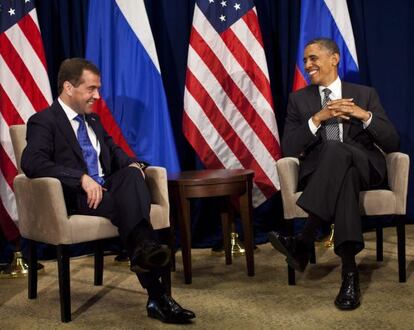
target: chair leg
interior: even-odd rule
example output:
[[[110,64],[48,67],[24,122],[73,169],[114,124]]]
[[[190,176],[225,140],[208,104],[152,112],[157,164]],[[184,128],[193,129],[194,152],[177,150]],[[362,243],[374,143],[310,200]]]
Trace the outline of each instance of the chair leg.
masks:
[[[61,308],[61,321],[66,323],[71,321],[71,312],[70,289],[70,271],[69,258],[68,247],[64,245],[58,245],[57,248],[58,275],[59,279],[60,306]]]
[[[98,240],[93,243],[95,243],[94,264],[94,284],[95,286],[99,286],[103,284],[103,269],[104,265],[103,250],[103,242],[102,240]]]
[[[38,273],[37,264],[38,260],[37,257],[36,242],[32,240],[28,240],[28,298],[31,299],[36,299],[37,297],[37,277]]]
[[[289,266],[288,267],[288,284],[291,285],[296,285],[295,272],[295,270]],[[294,234],[294,221],[290,220],[285,220],[286,222],[287,235],[289,236],[293,236]]]
[[[378,226],[376,229],[376,255],[377,261],[383,261],[383,228]]]
[[[398,216],[397,219],[397,226],[398,256],[399,278],[399,282],[406,282],[406,246],[405,239],[406,241],[405,232],[405,217],[403,216]]]

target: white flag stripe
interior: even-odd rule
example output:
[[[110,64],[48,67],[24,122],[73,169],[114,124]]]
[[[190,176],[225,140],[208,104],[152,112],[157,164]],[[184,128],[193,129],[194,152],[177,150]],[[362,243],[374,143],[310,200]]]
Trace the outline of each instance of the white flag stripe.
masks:
[[[186,113],[195,126],[197,126],[201,134],[204,138],[210,149],[214,152],[225,168],[236,169],[244,168],[236,156],[216,129],[199,104],[194,98],[192,94],[185,87],[184,108]],[[257,189],[253,189],[253,200],[258,202],[257,206],[262,203],[266,198],[258,188],[256,184],[253,186]]]
[[[22,118],[25,122],[36,112],[32,104],[22,89],[20,85],[13,74],[10,70],[6,63],[0,54],[0,80],[2,83],[3,88],[5,92],[8,96],[16,109]]]
[[[254,132],[247,121],[241,114],[230,98],[223,92],[221,86],[204,62],[193,49],[190,45],[189,49],[188,60],[188,68],[197,78],[206,90],[215,103],[217,107],[227,121],[244,144],[247,150],[251,153],[265,173],[275,186],[278,186],[278,180],[276,172],[272,166],[276,164],[272,156],[262,142]],[[270,166],[265,166],[269,163],[269,159],[274,161],[270,161]]]
[[[215,31],[206,18],[203,16],[203,20],[195,20],[193,27],[203,38],[205,41],[222,63],[225,69],[232,79],[235,84],[243,93],[264,122],[275,137],[277,141],[280,141],[276,124],[274,111],[266,99],[262,94],[246,75],[245,71],[239,64],[221,38]],[[199,10],[197,6],[195,10]],[[203,15],[202,11],[199,15]]]
[[[358,63],[355,42],[351,23],[347,4],[346,0],[325,0],[325,2],[334,19],[339,30],[344,39],[348,49],[357,67],[358,67]]]
[[[254,60],[259,67],[266,78],[268,83],[270,84],[269,80],[268,69],[266,59],[264,55],[262,46],[251,32],[249,28],[244,20],[239,20],[230,28],[237,37],[247,51]]]
[[[9,132],[9,127],[3,116],[1,112],[0,113],[0,143],[2,146],[7,155],[14,165],[16,168],[16,162],[14,153],[13,149]]]
[[[235,168],[243,168],[243,167],[226,142],[219,133],[209,118],[196,100],[186,87],[185,90],[184,107],[185,111],[194,124],[197,126],[201,134],[213,152],[214,152],[225,167],[230,164]]]
[[[9,215],[13,221],[17,221],[17,215],[16,204],[14,194],[12,190],[9,186],[4,176],[2,171],[0,171],[0,197],[4,207]]]
[[[29,14],[39,30],[40,30],[37,16],[36,11],[37,10],[33,9],[29,12]]]
[[[34,80],[47,102],[50,103],[52,102],[52,97],[47,73],[43,64],[32,47],[30,43],[23,32],[20,28],[18,24],[15,24],[5,32],[6,35],[11,42],[21,58],[26,67],[29,71],[33,77],[37,77]]]
[[[144,47],[158,71],[160,74],[160,68],[159,64],[154,40],[146,11],[145,4],[143,0],[134,1],[126,0],[116,0],[117,4],[125,18],[137,37]]]

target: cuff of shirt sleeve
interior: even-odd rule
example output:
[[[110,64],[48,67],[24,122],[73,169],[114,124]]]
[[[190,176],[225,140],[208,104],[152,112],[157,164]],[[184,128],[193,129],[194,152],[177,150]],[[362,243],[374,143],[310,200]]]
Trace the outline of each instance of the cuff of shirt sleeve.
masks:
[[[316,136],[316,134],[321,125],[320,124],[317,128],[315,125],[312,120],[312,118],[310,118],[308,122],[308,124],[309,128],[312,133],[312,134]]]
[[[363,128],[366,129],[370,124],[372,120],[373,115],[372,112],[368,111],[369,115],[370,113],[370,118],[366,121],[362,121],[363,125]]]

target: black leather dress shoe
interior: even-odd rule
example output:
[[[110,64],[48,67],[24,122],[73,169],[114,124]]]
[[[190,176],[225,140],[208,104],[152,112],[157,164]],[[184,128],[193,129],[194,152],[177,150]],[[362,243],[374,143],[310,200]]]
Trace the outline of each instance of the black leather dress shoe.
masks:
[[[155,241],[149,240],[145,240],[138,244],[135,248],[133,253],[130,259],[130,270],[136,273],[146,272],[154,268],[159,267],[165,266],[169,262],[170,258],[170,250],[168,246],[159,244]]]
[[[172,323],[181,324],[190,323],[191,319],[195,318],[195,314],[191,311],[183,308],[170,296],[163,294],[160,298],[156,299],[148,299],[147,306],[147,312],[149,317],[158,319],[166,323]]]
[[[276,232],[272,231],[268,233],[268,237],[270,242],[274,248],[287,257],[286,261],[288,265],[298,271],[303,272],[309,262],[309,250],[306,244],[299,241],[296,237],[288,236],[286,237]]]
[[[360,300],[361,296],[359,282],[359,277],[357,272],[352,272],[343,274],[343,279],[341,287],[339,292],[335,300],[335,304],[338,309],[345,310],[351,310],[355,309],[360,306]]]

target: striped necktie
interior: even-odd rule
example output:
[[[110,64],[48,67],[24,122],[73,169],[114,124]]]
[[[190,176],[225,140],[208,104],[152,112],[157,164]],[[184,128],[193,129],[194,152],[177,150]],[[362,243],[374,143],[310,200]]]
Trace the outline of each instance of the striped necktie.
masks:
[[[88,175],[94,179],[98,183],[102,186],[105,182],[103,178],[99,176],[98,165],[98,160],[97,153],[92,144],[88,134],[85,122],[84,116],[78,115],[73,119],[79,122],[79,126],[77,132],[77,138],[81,148],[83,156],[87,166],[88,171]]]
[[[322,136],[327,140],[331,140],[340,141],[339,128],[338,118],[331,118],[324,122],[323,127],[324,127],[324,131]],[[326,89],[323,89],[324,97],[322,103],[322,108],[325,108],[330,100],[329,96],[332,92],[328,88],[324,88]]]

